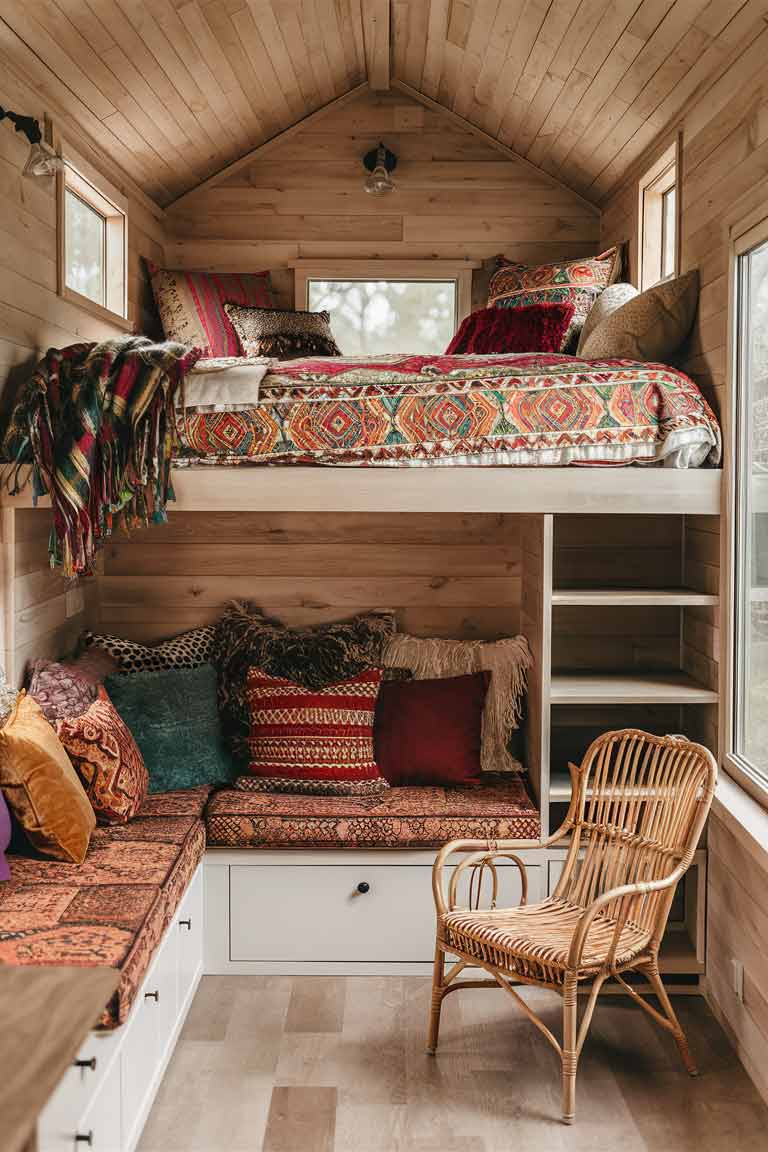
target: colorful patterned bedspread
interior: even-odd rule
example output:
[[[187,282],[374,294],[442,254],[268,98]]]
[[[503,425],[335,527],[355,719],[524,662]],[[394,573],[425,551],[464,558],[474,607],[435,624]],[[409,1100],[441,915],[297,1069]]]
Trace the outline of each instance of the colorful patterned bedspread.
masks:
[[[509,354],[489,356],[392,356],[369,359],[302,359],[275,363],[262,382],[258,406],[238,412],[187,412],[180,420],[181,449],[177,463],[393,466],[446,465],[617,465],[662,463],[680,468],[720,462],[721,440],[717,420],[696,385],[685,375],[662,364],[621,361],[586,361],[558,354]]]

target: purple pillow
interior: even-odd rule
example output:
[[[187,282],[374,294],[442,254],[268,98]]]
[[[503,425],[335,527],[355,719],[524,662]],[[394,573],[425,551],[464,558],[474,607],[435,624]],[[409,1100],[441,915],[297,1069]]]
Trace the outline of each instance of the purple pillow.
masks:
[[[10,880],[10,870],[5,855],[5,851],[10,843],[11,833],[11,825],[10,814],[3,794],[0,791],[0,882]]]

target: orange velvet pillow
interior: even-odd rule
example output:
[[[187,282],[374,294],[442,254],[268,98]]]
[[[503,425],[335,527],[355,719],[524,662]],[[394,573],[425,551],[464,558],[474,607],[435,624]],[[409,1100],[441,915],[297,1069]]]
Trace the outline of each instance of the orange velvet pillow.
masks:
[[[0,785],[9,806],[35,849],[57,860],[79,864],[84,860],[96,821],[93,809],[65,751],[39,706],[32,698],[22,693],[15,708],[0,732]]]

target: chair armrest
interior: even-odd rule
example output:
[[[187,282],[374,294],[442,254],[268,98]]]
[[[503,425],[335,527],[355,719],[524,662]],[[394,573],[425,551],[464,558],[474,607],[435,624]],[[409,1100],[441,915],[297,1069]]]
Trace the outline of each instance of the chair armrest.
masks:
[[[677,884],[687,870],[688,862],[683,860],[668,876],[652,881],[645,881],[619,886],[604,892],[589,905],[580,918],[571,940],[568,958],[568,968],[578,969],[581,964],[583,951],[589,929],[594,919],[605,906],[616,900],[641,896],[666,889]],[[605,958],[612,961],[621,928],[626,921],[626,915],[619,917],[611,946]]]
[[[494,859],[506,858],[516,865],[521,877],[522,891],[521,904],[526,904],[528,885],[525,863],[511,850],[522,848],[524,843],[516,840],[456,840],[444,845],[436,857],[432,872],[432,886],[436,910],[439,918],[455,907],[456,888],[460,874],[468,868],[480,869],[478,892],[479,897],[483,869],[490,868],[493,883],[492,906],[495,906],[497,891],[497,876]],[[459,852],[467,853],[464,859],[454,865],[450,883],[448,905],[445,901],[443,874],[448,857]],[[474,883],[474,873],[470,884],[470,894]],[[530,845],[525,843],[526,849],[530,849]]]

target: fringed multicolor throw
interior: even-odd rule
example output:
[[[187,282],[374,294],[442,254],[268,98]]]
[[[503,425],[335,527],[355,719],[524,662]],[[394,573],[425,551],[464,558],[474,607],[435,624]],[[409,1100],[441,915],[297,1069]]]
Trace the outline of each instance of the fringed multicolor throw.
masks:
[[[127,529],[166,519],[166,502],[173,498],[170,469],[176,438],[174,399],[186,375],[198,359],[201,351],[176,343],[154,343],[143,337],[127,336],[99,343],[82,343],[48,351],[16,402],[3,442],[3,458],[14,461],[11,491],[17,492],[24,465],[32,465],[33,498],[50,493],[53,510],[53,525],[49,547],[51,566],[61,565],[66,577],[91,573],[97,552],[119,518]]]

